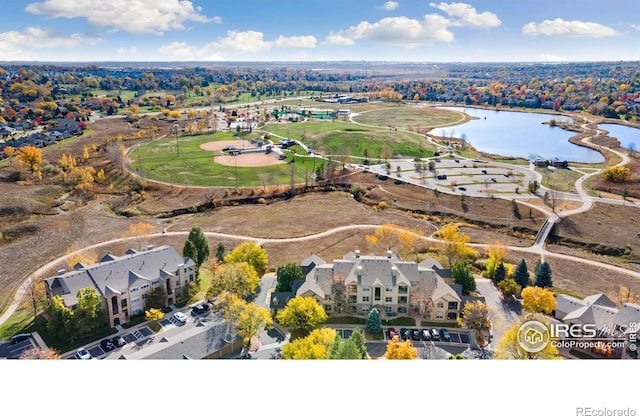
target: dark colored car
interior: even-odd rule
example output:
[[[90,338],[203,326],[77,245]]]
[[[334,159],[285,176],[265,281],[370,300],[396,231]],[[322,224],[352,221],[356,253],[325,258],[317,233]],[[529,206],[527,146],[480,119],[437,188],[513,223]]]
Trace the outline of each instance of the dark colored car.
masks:
[[[192,314],[197,315],[201,315],[207,312],[202,305],[197,305],[192,308]]]
[[[424,329],[421,331],[422,337],[422,339],[425,341],[429,341],[432,339],[430,331],[428,329]]]
[[[440,336],[442,340],[446,341],[450,341],[451,339],[451,337],[448,331],[449,330],[442,328],[444,329],[440,329]]]
[[[100,345],[103,350],[103,351],[107,352],[112,350],[115,349],[115,345],[114,344],[111,340],[107,339],[105,339],[101,341]]]
[[[206,302],[202,304],[202,308],[203,307],[205,311],[209,311],[212,307],[214,305],[210,304],[212,303]]]
[[[486,169],[484,169],[480,171],[484,174],[487,174],[488,173]]]
[[[421,339],[421,335],[419,330],[416,329],[411,331],[411,336],[412,340],[416,341],[420,341]]]
[[[14,344],[16,344],[27,340],[32,336],[29,334],[15,334],[11,339],[11,343]]]
[[[464,187],[459,187],[457,188],[461,191],[466,191],[466,188]]]
[[[396,332],[395,328],[389,328],[388,331],[389,338],[390,340],[393,339],[394,336],[397,336],[397,332]]]
[[[127,343],[122,336],[117,336],[112,339],[112,342],[115,347],[115,348],[119,348],[123,346]]]
[[[410,334],[409,330],[405,328],[401,328],[400,331],[400,336],[401,340],[405,341],[409,339],[410,338]]]

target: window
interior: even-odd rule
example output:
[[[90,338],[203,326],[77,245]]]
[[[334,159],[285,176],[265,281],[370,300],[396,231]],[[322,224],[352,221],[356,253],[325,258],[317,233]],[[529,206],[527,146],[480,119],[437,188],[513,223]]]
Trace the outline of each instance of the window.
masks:
[[[149,284],[143,284],[141,287],[142,291],[143,290],[149,287]]]
[[[375,289],[374,287],[374,298],[376,301],[380,301],[381,297],[381,289],[380,287],[376,287]]]
[[[368,296],[364,296],[362,299],[363,302],[368,302],[370,301],[370,297]]]
[[[136,303],[139,302],[140,298],[139,297],[135,297],[131,299],[132,303]]]
[[[176,287],[179,287],[180,285],[180,281],[178,278],[176,281]]]
[[[438,313],[436,316],[436,319],[441,320],[443,319],[443,315],[442,313]]]
[[[331,310],[331,305],[327,304],[324,305],[324,309],[326,312],[330,312]]]
[[[370,288],[367,286],[363,286],[362,289],[365,293],[366,292],[370,291]]]
[[[457,318],[457,314],[454,312],[450,312],[449,314],[448,312],[447,319],[450,320],[456,320]]]
[[[121,299],[121,306],[122,308],[126,308],[127,306],[127,300],[125,299]]]
[[[394,300],[393,299],[392,297],[385,297],[385,302],[390,303]]]
[[[385,289],[386,292],[391,292],[393,291],[393,287],[388,287],[386,288]]]
[[[448,302],[448,309],[451,310],[457,310],[458,308],[458,302]]]
[[[138,287],[132,287],[130,290],[131,293],[138,291]]]
[[[398,291],[400,292],[398,293],[404,294],[408,293],[407,286],[399,286]]]
[[[444,303],[442,302],[438,302],[437,307],[438,308],[442,309],[443,307],[444,309]]]
[[[189,281],[192,281],[190,282],[194,281],[194,274],[190,274],[189,277]]]
[[[152,285],[156,285],[159,284],[160,280],[159,282],[159,279],[154,280],[152,281]]]
[[[398,303],[401,304],[407,304],[407,297],[405,296],[399,296],[398,299]]]
[[[393,311],[391,306],[386,306],[385,309],[385,313],[387,314],[391,314]]]
[[[357,297],[355,296],[349,296],[348,302],[351,303],[357,303]]]

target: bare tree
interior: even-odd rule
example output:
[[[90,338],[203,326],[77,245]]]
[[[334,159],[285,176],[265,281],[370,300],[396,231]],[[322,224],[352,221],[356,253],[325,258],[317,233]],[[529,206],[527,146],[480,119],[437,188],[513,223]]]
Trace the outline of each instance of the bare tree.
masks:
[[[430,295],[429,288],[423,283],[425,282],[420,281],[417,286],[415,291],[411,296],[413,308],[416,315],[422,319],[426,320],[430,320],[432,315],[433,307],[433,301]]]
[[[51,360],[57,360],[61,359],[60,354],[57,350],[53,349],[44,350],[37,347],[23,351],[23,352],[19,357],[19,359],[24,360],[32,360],[36,359]]]
[[[331,288],[331,292],[334,300],[335,312],[339,314],[343,312],[347,304],[347,298],[345,280],[345,276],[341,274],[337,274],[333,276]]]
[[[34,321],[36,318],[41,306],[46,302],[46,297],[44,287],[44,283],[41,276],[33,276],[26,282],[25,291],[25,296],[22,301],[23,306],[29,307],[33,313]]]

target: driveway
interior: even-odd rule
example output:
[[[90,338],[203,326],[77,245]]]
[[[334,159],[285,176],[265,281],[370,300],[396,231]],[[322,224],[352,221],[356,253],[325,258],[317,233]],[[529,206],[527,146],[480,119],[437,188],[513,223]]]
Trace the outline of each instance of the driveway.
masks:
[[[504,301],[499,292],[495,287],[490,279],[476,279],[477,290],[485,299],[486,304],[493,308],[495,315],[493,322],[493,340],[490,347],[495,347],[506,329],[512,324],[518,321],[522,313],[522,306],[519,300],[508,301]]]

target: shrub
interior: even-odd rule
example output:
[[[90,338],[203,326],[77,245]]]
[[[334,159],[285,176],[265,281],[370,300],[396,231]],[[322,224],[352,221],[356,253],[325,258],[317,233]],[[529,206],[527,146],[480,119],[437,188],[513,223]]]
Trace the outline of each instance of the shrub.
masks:
[[[266,204],[266,202],[265,198],[262,198],[262,197],[258,199],[258,203],[261,204]]]

